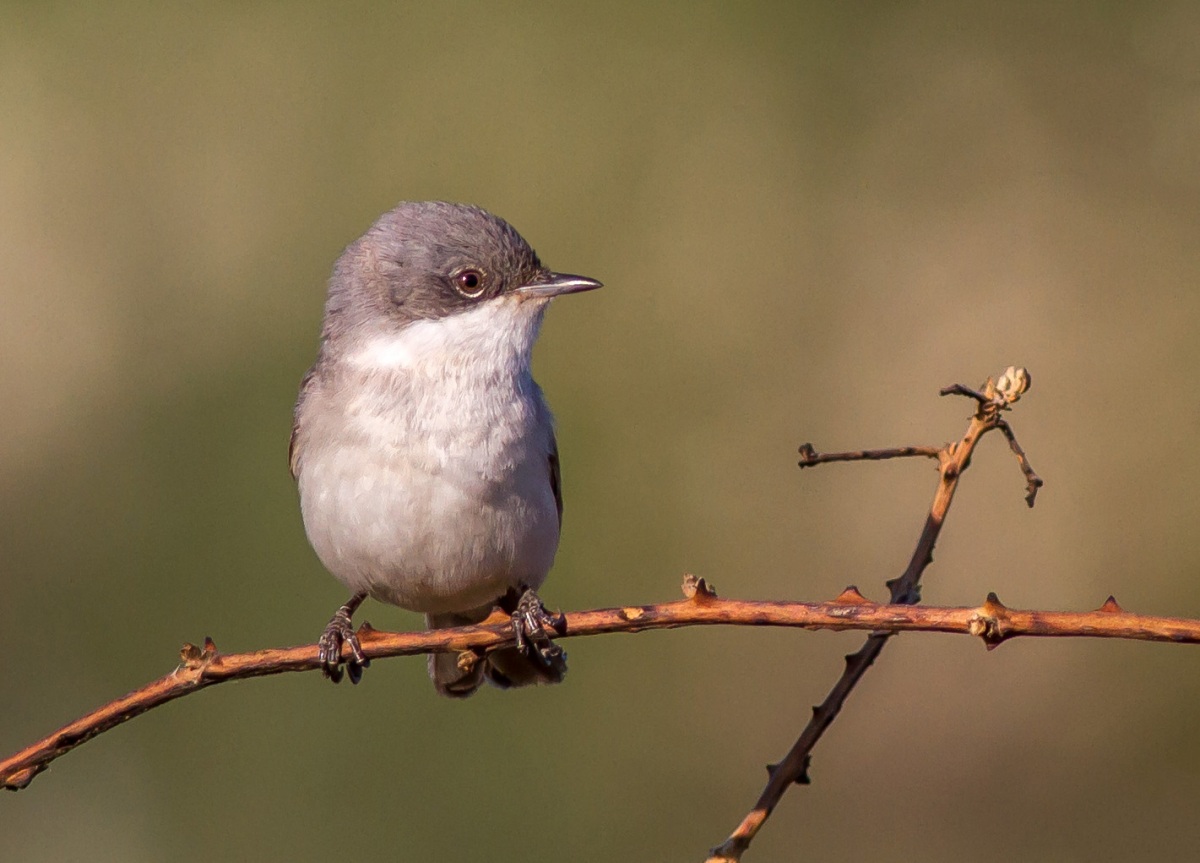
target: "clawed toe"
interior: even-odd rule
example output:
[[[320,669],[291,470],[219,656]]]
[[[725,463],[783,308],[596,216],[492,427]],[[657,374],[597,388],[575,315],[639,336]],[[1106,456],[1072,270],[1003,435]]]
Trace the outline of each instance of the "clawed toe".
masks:
[[[517,647],[531,658],[535,657],[546,667],[565,666],[565,653],[551,638],[550,634],[557,631],[562,622],[562,615],[551,615],[545,608],[537,594],[532,590],[526,589],[522,594],[512,615],[512,619]]]
[[[356,595],[338,610],[331,619],[318,641],[318,659],[324,676],[336,684],[341,681],[343,674],[341,653],[344,645],[350,648],[351,657],[345,664],[351,683],[358,683],[361,678],[363,669],[369,665],[369,661],[363,652],[360,641],[353,628],[351,617],[366,595]]]

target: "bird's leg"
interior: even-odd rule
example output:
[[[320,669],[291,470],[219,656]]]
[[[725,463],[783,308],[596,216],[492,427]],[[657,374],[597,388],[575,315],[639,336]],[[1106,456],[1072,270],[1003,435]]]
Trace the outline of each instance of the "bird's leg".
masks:
[[[518,649],[541,662],[544,666],[552,668],[562,665],[565,669],[565,651],[551,640],[550,633],[556,632],[563,624],[563,616],[549,613],[534,590],[522,586],[515,605],[510,612]],[[516,592],[511,590],[505,598],[510,602]]]
[[[357,593],[338,609],[329,622],[318,641],[319,659],[324,676],[335,683],[342,679],[341,652],[343,644],[348,645],[353,656],[346,664],[351,682],[356,684],[361,679],[362,671],[369,663],[362,651],[361,645],[351,623],[351,617],[366,597],[366,593]]]

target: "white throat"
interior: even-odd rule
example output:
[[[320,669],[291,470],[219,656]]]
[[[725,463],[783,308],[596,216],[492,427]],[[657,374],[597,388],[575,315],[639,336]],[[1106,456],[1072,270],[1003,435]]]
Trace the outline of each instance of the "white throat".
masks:
[[[485,376],[528,374],[533,345],[537,337],[546,303],[513,297],[506,297],[486,302],[468,311],[437,319],[415,321],[397,331],[368,336],[347,357],[348,363],[366,372],[438,377],[481,374]]]

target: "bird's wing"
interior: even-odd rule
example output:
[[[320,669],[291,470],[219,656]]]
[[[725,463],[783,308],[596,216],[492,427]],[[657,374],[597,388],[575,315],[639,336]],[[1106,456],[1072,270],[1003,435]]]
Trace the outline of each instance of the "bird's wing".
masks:
[[[303,377],[293,415],[293,421],[290,438],[288,454],[290,471],[293,479],[298,479],[299,465],[301,450],[299,443],[301,431],[300,417],[301,407],[314,380],[317,369],[315,364]]]
[[[561,471],[556,436],[551,431],[550,452],[548,457],[549,469],[549,476],[551,487],[556,503],[559,520],[560,529],[562,524],[563,502],[561,487]]]

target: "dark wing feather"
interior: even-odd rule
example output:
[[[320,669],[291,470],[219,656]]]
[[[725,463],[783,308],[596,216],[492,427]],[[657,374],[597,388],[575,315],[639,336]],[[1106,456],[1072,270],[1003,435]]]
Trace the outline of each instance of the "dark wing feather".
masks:
[[[556,503],[559,520],[560,529],[562,524],[563,502],[561,487],[561,471],[556,436],[551,432],[551,447],[549,455],[549,476],[552,490]]]
[[[308,391],[316,375],[317,368],[315,364],[305,375],[301,382],[298,398],[294,409],[293,418],[288,454],[290,471],[293,479],[298,479],[298,474],[300,453],[299,438],[301,431],[300,415],[302,406]]]

